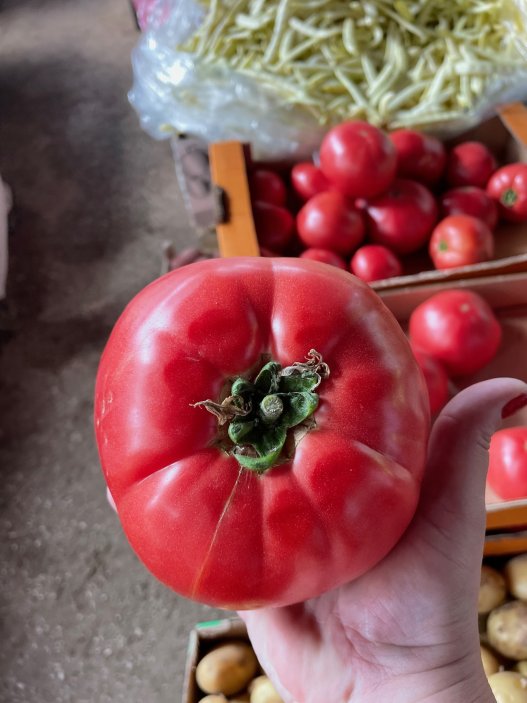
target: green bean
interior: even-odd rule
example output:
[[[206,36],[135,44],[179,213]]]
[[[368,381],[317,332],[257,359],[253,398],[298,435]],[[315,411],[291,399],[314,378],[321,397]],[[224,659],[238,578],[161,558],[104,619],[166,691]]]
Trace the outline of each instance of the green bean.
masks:
[[[207,11],[204,22],[196,34],[178,48],[196,55],[207,64],[221,63],[254,80],[281,99],[304,108],[322,124],[330,124],[359,115],[387,127],[403,124],[424,126],[428,115],[432,126],[442,117],[460,119],[477,105],[499,70],[505,75],[522,68],[527,41],[521,39],[523,30],[520,12],[507,11],[507,0],[199,0]]]

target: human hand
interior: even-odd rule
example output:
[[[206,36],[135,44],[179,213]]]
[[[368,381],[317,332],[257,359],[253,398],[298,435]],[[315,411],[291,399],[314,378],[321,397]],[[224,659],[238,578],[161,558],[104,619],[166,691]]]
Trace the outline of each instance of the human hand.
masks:
[[[429,446],[429,459],[417,513],[401,541],[379,565],[357,580],[307,602],[288,607],[241,612],[260,663],[280,689],[286,703],[378,703],[385,700],[395,703],[489,703],[495,702],[482,669],[477,622],[477,605],[485,525],[485,483],[489,440],[503,416],[527,404],[527,385],[516,379],[497,379],[477,384],[458,394],[445,408],[434,424]]]

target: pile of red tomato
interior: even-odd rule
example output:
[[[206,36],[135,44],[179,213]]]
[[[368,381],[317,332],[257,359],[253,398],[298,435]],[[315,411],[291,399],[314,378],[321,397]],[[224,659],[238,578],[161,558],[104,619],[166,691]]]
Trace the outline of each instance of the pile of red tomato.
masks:
[[[467,141],[448,150],[438,139],[415,131],[399,130],[388,134],[365,122],[351,121],[333,128],[323,140],[319,154],[319,164],[305,162],[294,165],[288,183],[277,171],[255,167],[250,174],[251,195],[256,228],[263,255],[295,255],[324,262],[346,269],[368,282],[401,275],[404,271],[404,257],[427,247],[433,265],[438,269],[469,265],[492,259],[494,254],[494,231],[499,220],[514,222],[527,221],[527,163],[514,163],[499,168],[493,155],[483,143]]]
[[[414,310],[409,321],[409,334],[411,347],[424,376],[428,390],[431,411],[435,416],[446,403],[450,394],[450,381],[477,373],[493,359],[499,348],[502,337],[501,325],[488,304],[478,293],[465,289],[452,289],[439,292],[429,298]],[[511,500],[527,498],[527,426],[519,426],[500,430],[493,435],[490,446],[490,458],[487,482],[496,497],[502,500]],[[524,397],[519,397],[503,416],[508,417],[524,404]]]

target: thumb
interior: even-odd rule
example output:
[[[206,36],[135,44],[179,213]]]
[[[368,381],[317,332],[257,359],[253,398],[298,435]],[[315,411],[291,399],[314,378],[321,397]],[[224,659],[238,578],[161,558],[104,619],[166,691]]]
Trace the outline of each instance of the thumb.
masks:
[[[428,464],[423,483],[418,518],[426,520],[439,528],[441,532],[451,540],[459,541],[460,534],[472,534],[479,542],[483,538],[485,521],[485,489],[488,464],[488,450],[492,434],[498,429],[502,419],[527,404],[527,384],[517,379],[503,378],[481,382],[462,391],[449,402],[435,422],[430,438]]]

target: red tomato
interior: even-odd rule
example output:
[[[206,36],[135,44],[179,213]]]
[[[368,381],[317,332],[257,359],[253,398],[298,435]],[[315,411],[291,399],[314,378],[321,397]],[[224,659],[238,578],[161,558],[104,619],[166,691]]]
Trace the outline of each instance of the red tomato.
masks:
[[[265,248],[274,251],[280,252],[289,244],[294,234],[294,217],[287,209],[263,202],[255,202],[253,205],[253,213],[256,231],[259,243]]]
[[[291,179],[292,185],[296,193],[305,201],[306,201],[318,194],[326,191],[331,188],[331,184],[318,167],[312,163],[307,162],[301,163],[294,166],[291,173]]]
[[[265,169],[257,169],[252,172],[249,177],[251,197],[254,202],[262,202],[271,204],[277,206],[285,206],[287,198],[287,190],[284,182],[278,174],[272,171]]]
[[[497,170],[490,179],[487,186],[487,192],[489,196],[495,200],[498,204],[500,214],[503,219],[513,222],[527,222],[527,164],[523,163],[514,163],[503,167]]]
[[[351,271],[359,278],[367,282],[371,282],[392,277],[398,276],[402,274],[402,266],[399,260],[392,251],[381,245],[366,245],[359,248],[351,259],[350,266]]]
[[[478,294],[470,290],[453,289],[435,294],[417,307],[410,317],[409,331],[412,344],[442,362],[450,376],[459,376],[475,373],[487,364],[495,355],[501,342],[501,327],[488,303]]]
[[[470,265],[490,260],[494,254],[494,238],[492,232],[482,220],[468,215],[452,215],[442,220],[435,228],[430,239],[429,252],[436,269],[444,269]]]
[[[336,191],[330,191],[320,194],[309,200],[299,212],[297,218],[297,228],[299,237],[307,247],[328,249],[343,255],[348,255],[361,243],[365,235],[365,228],[362,214],[355,208],[353,203],[344,195]]]
[[[344,270],[347,270],[347,266],[346,262],[342,257],[330,250],[317,248],[308,248],[300,254],[300,258],[313,260],[332,265]]]
[[[449,399],[449,380],[446,371],[440,362],[432,356],[412,345],[412,350],[420,368],[424,376],[428,391],[431,413],[435,414],[440,411]]]
[[[454,147],[448,155],[446,175],[448,183],[451,187],[470,186],[485,188],[490,177],[497,168],[497,164],[493,155],[485,145],[479,142],[473,141],[462,143]]]
[[[430,414],[424,382],[402,331],[373,290],[349,274],[309,260],[242,258],[209,260],[181,268],[154,281],[130,303],[115,326],[103,355],[97,377],[95,405],[96,434],[103,470],[128,540],[142,561],[159,579],[183,595],[221,607],[239,609],[290,604],[308,599],[357,577],[383,558],[399,540],[414,514],[425,463]],[[299,418],[302,440],[296,444],[290,428]],[[208,399],[210,412],[193,404]],[[258,372],[269,356],[276,362]],[[220,426],[212,410],[228,420]],[[276,391],[286,394],[276,403]],[[317,349],[325,363],[310,350]]]
[[[485,191],[480,188],[472,186],[467,186],[449,190],[440,197],[440,211],[443,217],[451,215],[469,215],[477,218],[483,221],[492,231],[496,227],[498,219],[498,211],[496,205],[492,199]]]
[[[375,199],[368,201],[367,214],[368,229],[372,240],[388,247],[398,254],[408,254],[420,249],[428,240],[437,219],[438,214],[436,202],[430,191],[424,186],[414,181],[402,179],[397,179],[387,192]]]
[[[490,445],[489,456],[488,483],[497,496],[505,500],[513,500],[527,497],[527,427],[521,426],[500,430],[493,435]]]
[[[275,252],[269,249],[260,247],[260,256],[267,257],[267,258],[280,257],[282,254],[278,252]]]
[[[320,162],[321,170],[328,179],[345,194],[353,198],[368,198],[376,196],[385,191],[394,180],[396,171],[396,155],[395,148],[389,138],[380,130],[366,122],[358,121],[350,121],[331,129],[322,142],[320,153]]]
[[[441,178],[444,172],[447,159],[446,151],[442,143],[434,137],[410,129],[400,129],[391,133],[390,138],[396,148],[397,156],[397,173],[399,177],[416,180],[430,186],[435,185]]]

